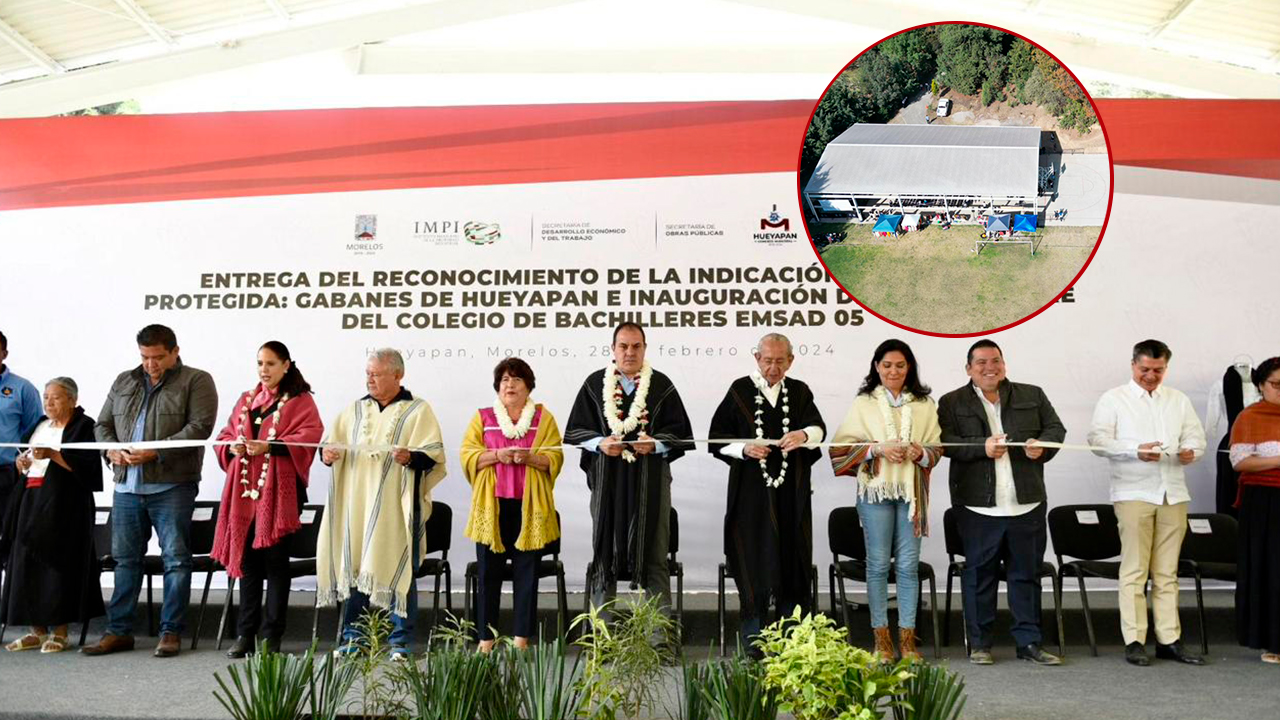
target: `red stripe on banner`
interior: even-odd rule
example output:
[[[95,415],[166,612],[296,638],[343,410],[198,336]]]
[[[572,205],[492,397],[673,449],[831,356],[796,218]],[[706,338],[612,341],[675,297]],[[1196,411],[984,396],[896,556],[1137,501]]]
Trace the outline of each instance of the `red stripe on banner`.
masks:
[[[1105,99],[1098,99],[1097,104],[1106,124],[1114,164],[1267,179],[1280,179],[1280,101],[1264,100]]]
[[[325,192],[794,171],[813,100],[353,109],[138,116],[37,118],[0,121],[0,209],[10,209]],[[1280,101],[1125,100],[1104,99],[1097,102],[1106,123],[1115,164],[1280,179]]]
[[[321,110],[148,116],[47,118],[4,121],[0,128],[0,209],[343,191],[792,171],[813,101],[772,101]]]

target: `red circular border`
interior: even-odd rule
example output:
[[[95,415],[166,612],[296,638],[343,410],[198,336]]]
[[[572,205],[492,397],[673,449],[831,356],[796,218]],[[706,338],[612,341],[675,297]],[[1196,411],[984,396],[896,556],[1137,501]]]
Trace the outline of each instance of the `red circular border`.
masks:
[[[936,21],[913,26],[891,34],[868,46],[840,69],[819,97],[804,129],[805,135],[812,123],[817,107],[843,71],[858,60],[865,53],[892,37],[921,28],[951,24],[977,26],[994,29],[1019,38],[1046,53],[1071,76],[1084,94],[1093,110],[1107,147],[1109,182],[1107,211],[1098,238],[1090,255],[1075,277],[1056,295],[1038,310],[1016,321],[998,328],[969,333],[940,333],[912,328],[881,315],[865,304],[836,279],[819,252],[808,224],[807,212],[800,183],[800,168],[803,160],[804,140],[802,135],[797,162],[797,196],[801,214],[801,219],[815,255],[831,280],[849,297],[862,308],[879,319],[903,330],[932,337],[956,338],[976,337],[998,333],[1017,326],[1037,316],[1058,302],[1063,295],[1077,283],[1094,258],[1105,234],[1114,198],[1114,160],[1109,137],[1101,114],[1094,100],[1074,72],[1054,54],[1036,42],[1015,32],[990,24],[965,21]]]

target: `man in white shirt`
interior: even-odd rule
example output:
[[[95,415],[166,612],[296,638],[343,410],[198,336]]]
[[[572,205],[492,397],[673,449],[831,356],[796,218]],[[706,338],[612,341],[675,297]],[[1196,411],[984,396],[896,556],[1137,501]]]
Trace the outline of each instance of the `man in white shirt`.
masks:
[[[1111,460],[1111,497],[1118,518],[1122,550],[1119,583],[1119,600],[1122,633],[1126,647],[1126,661],[1144,667],[1151,663],[1145,651],[1147,620],[1145,586],[1149,575],[1152,583],[1151,604],[1155,619],[1156,657],[1199,666],[1204,659],[1187,651],[1180,641],[1177,571],[1180,550],[1186,530],[1189,497],[1183,467],[1197,460],[1205,450],[1206,438],[1200,421],[1185,393],[1162,385],[1172,351],[1159,340],[1144,340],[1133,347],[1131,382],[1107,391],[1096,404],[1088,440],[1095,454]]]

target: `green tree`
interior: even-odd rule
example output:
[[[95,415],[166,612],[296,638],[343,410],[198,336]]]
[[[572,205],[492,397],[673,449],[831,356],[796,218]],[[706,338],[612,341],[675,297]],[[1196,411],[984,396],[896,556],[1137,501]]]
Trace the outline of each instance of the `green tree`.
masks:
[[[866,53],[859,59],[853,77],[853,84],[865,94],[875,108],[882,122],[892,118],[901,107],[904,100],[913,94],[916,84],[913,72],[904,62],[889,55],[875,50]]]
[[[1012,36],[994,29],[968,25],[955,24],[941,26],[938,31],[939,48],[937,57],[938,67],[948,85],[964,95],[972,95],[978,93],[984,82],[991,81],[998,87],[1003,85],[1005,66],[1005,43]]]
[[[888,58],[897,62],[908,70],[916,82],[922,82],[936,72],[937,64],[935,60],[938,46],[936,27],[930,26],[895,35],[876,46],[876,50]]]
[[[806,134],[801,163],[801,182],[806,184],[827,144],[846,129],[856,123],[877,121],[877,113],[873,103],[853,84],[853,71],[846,71],[834,82],[818,104]]]

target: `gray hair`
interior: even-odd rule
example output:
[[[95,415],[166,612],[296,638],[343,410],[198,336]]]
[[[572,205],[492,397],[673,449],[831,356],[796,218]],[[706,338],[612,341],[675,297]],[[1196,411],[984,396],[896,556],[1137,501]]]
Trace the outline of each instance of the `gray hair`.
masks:
[[[405,363],[402,355],[397,349],[384,347],[378,349],[373,352],[371,357],[379,362],[388,366],[392,371],[398,375],[403,376],[405,369]]]
[[[46,390],[50,385],[56,385],[62,388],[73,402],[78,400],[78,385],[74,380],[68,377],[60,376],[48,381],[45,385]]]
[[[761,346],[767,342],[773,342],[785,344],[787,348],[787,353],[788,357],[793,357],[793,348],[790,340],[785,335],[778,333],[769,333],[760,338],[752,353],[759,356]]]

